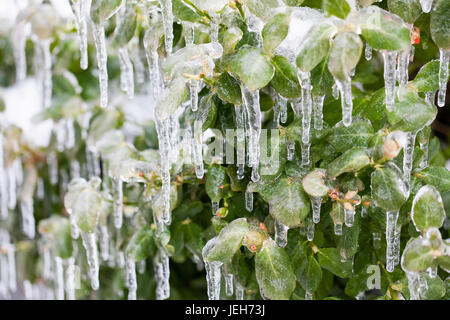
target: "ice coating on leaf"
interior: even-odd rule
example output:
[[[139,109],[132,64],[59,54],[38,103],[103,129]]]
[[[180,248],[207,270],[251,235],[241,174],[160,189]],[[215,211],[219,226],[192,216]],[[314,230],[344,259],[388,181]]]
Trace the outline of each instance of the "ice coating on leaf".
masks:
[[[228,0],[192,0],[192,3],[196,5],[200,10],[204,10],[208,12],[208,13],[212,13],[220,11],[228,4]]]
[[[133,67],[128,51],[127,46],[122,48],[118,49],[118,53],[121,72],[120,81],[121,89],[127,93],[129,99],[134,98],[134,76]]]
[[[445,101],[447,84],[449,76],[448,70],[450,57],[450,50],[440,49],[439,48],[440,53],[440,57],[439,76],[439,82],[438,101],[437,103],[439,107],[441,107],[445,106]]]
[[[443,225],[445,218],[445,212],[443,202],[441,195],[438,190],[434,187],[430,185],[425,185],[419,189],[414,198],[411,210],[411,217],[417,231],[420,232],[425,230],[431,227],[439,228]]]
[[[385,101],[387,110],[392,109],[394,104],[395,98],[395,94],[396,72],[396,67],[397,51],[383,51],[384,65],[384,75],[385,85],[386,99]]]

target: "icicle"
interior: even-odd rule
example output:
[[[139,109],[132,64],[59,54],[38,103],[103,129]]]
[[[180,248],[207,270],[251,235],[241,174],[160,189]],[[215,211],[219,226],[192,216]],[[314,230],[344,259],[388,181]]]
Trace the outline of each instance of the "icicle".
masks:
[[[311,199],[312,208],[313,212],[313,222],[317,224],[318,223],[320,222],[320,214],[321,210],[322,198],[320,197],[315,197]]]
[[[136,278],[136,264],[134,260],[130,258],[127,258],[126,265],[126,286],[128,290],[128,300],[136,300],[137,281]]]
[[[75,219],[73,215],[70,215],[70,219],[71,229],[71,237],[75,240],[79,238],[79,233],[80,231],[76,223]]]
[[[287,155],[287,159],[288,161],[292,161],[294,159],[295,151],[295,141],[291,140],[287,138],[286,139]]]
[[[167,254],[164,250],[159,250],[154,260],[154,268],[155,278],[157,283],[156,292],[156,300],[162,300],[166,299],[170,297],[170,290],[169,279],[170,275],[169,262],[169,258]]]
[[[381,234],[378,232],[374,232],[373,234],[372,232],[373,245],[375,249],[377,249],[381,248]]]
[[[310,143],[302,143],[301,146],[301,151],[302,167],[305,168],[309,166],[310,162]]]
[[[216,261],[212,262],[207,261],[206,258],[209,252],[216,244],[217,238],[215,237],[208,241],[202,250],[202,256],[204,261],[206,273],[207,287],[207,291],[209,300],[219,300],[220,298],[221,272],[221,267],[222,263]]]
[[[138,273],[140,274],[144,274],[146,269],[146,261],[144,260],[142,260],[137,263]]]
[[[49,178],[51,185],[55,186],[58,182],[58,161],[57,156],[55,152],[50,152],[47,157],[47,163],[49,171]]]
[[[312,98],[314,110],[314,129],[318,130],[322,130],[323,126],[323,105],[325,96],[321,96],[315,96]]]
[[[439,77],[439,81],[438,102],[438,106],[441,107],[445,106],[446,88],[447,88],[448,76],[449,76],[448,71],[450,56],[450,50],[440,49],[439,48],[440,54],[440,58]]]
[[[389,272],[393,272],[395,265],[395,234],[396,226],[399,214],[399,211],[393,212],[386,212],[386,239],[387,243],[386,256],[386,270]]]
[[[407,135],[407,143],[404,148],[403,169],[403,173],[405,178],[409,183],[412,169],[415,141],[417,133],[417,131],[415,132],[408,132]]]
[[[157,120],[157,129],[159,145],[159,149],[161,160],[161,169],[162,191],[164,203],[163,220],[167,225],[171,219],[170,206],[170,198],[171,178],[170,173],[171,163],[169,154],[171,149],[170,138],[169,132],[170,122],[169,118],[164,120]]]
[[[399,82],[399,87],[401,88],[405,87],[407,83],[409,78],[408,69],[410,58],[410,50],[409,48],[405,50],[400,52],[398,56],[398,65],[397,74]]]
[[[335,235],[341,236],[342,234],[342,227],[343,227],[342,223],[334,223],[334,231]]]
[[[7,247],[8,277],[9,281],[8,286],[9,284],[9,289],[11,292],[15,292],[17,288],[16,270],[15,253],[15,248],[13,244],[9,244]]]
[[[114,178],[113,181],[114,188],[115,194],[113,205],[113,215],[114,225],[116,229],[120,229],[122,227],[123,221],[123,181],[119,178]]]
[[[75,139],[74,120],[72,119],[68,119],[63,122],[65,131],[66,131],[65,135],[66,139],[65,144],[65,149],[70,150],[68,149],[72,149],[75,145]]]
[[[341,81],[341,80],[335,78],[335,82],[339,90],[341,96],[342,114],[342,120],[343,124],[347,127],[351,125],[352,121],[353,102],[352,100],[351,79],[349,76],[345,81]]]
[[[339,100],[339,91],[338,87],[336,83],[334,83],[332,87],[332,94],[333,98],[337,100],[338,98]]]
[[[96,240],[95,233],[86,233],[81,230],[81,234],[83,242],[83,246],[85,247],[89,269],[89,274],[91,281],[91,286],[93,290],[97,290],[99,287],[99,267],[98,254]]]
[[[8,208],[11,210],[15,209],[16,205],[17,197],[16,190],[17,192],[17,187],[15,171],[13,166],[12,166],[7,169],[8,179]]]
[[[8,188],[7,173],[4,166],[3,145],[3,136],[4,135],[0,134],[0,202],[0,218],[3,220],[7,219],[8,215]]]
[[[244,300],[244,289],[240,284],[236,282],[235,287],[236,287],[235,292],[236,301],[237,300]]]
[[[133,67],[128,51],[127,46],[122,48],[118,49],[118,53],[120,65],[121,74],[120,81],[121,90],[127,93],[129,99],[132,99],[134,96],[134,76]]]
[[[258,170],[259,170],[259,157],[260,155],[259,140],[261,132],[261,116],[259,96],[259,90],[251,91],[242,83],[241,88],[243,99],[243,104],[246,110],[246,114],[247,132],[249,136],[248,141],[248,148],[249,164],[252,168],[251,180],[255,182],[259,180],[260,178]]]
[[[286,123],[287,119],[287,98],[284,97],[278,94],[277,95],[277,99],[276,99],[278,114],[277,121],[277,127],[279,126],[279,122],[284,123]]]
[[[211,204],[212,209],[212,213],[215,217],[217,210],[218,210],[220,206],[220,202],[218,202],[212,201]]]
[[[242,105],[240,106],[235,106],[235,119],[237,131],[237,146],[236,150],[237,164],[237,176],[240,181],[244,178],[245,162],[245,109]]]
[[[222,271],[224,276],[225,284],[225,293],[227,296],[231,296],[233,295],[234,287],[234,275],[232,274],[226,273],[225,270],[224,266],[222,266]]]
[[[302,142],[307,145],[310,141],[310,128],[311,124],[312,102],[311,92],[310,73],[308,72],[304,72],[298,71],[298,77],[301,84],[302,92],[302,110],[301,108],[302,114]]]
[[[133,50],[131,54],[131,59],[134,66],[134,68],[136,75],[136,79],[138,84],[141,84],[145,82],[145,68],[144,64],[141,59],[139,51],[139,47],[138,47],[134,49]]]
[[[425,100],[428,104],[432,105],[434,104],[434,100],[435,92],[426,92],[425,99]]]
[[[51,40],[45,39],[40,40],[40,44],[43,55],[43,108],[45,109],[51,106],[52,89],[52,59],[50,49]]]
[[[170,0],[159,0],[161,5],[163,18],[163,22],[165,41],[165,45],[166,53],[171,56],[172,51],[174,35],[173,34],[173,21],[174,19],[172,11],[172,1]]]
[[[110,257],[109,252],[109,235],[107,226],[103,225],[99,227],[99,239],[100,251],[101,257],[103,261],[108,261]]]
[[[385,100],[388,111],[392,109],[395,101],[395,94],[396,72],[396,67],[397,51],[383,51],[384,65],[384,74],[385,88],[386,96]]]
[[[315,232],[315,224],[312,222],[308,222],[306,228],[306,234],[308,241],[313,241]]]
[[[59,300],[64,300],[64,277],[63,262],[61,258],[59,257],[55,257],[55,273],[56,271],[55,280],[56,299]]]
[[[361,208],[361,217],[365,217],[367,214],[367,208],[363,206]]]
[[[312,300],[312,293],[307,291],[305,293],[305,300]]]
[[[405,272],[408,280],[408,287],[410,294],[410,300],[420,300],[420,274],[417,272]]]
[[[345,225],[348,227],[352,227],[354,223],[355,211],[354,209],[348,209],[344,207],[345,219]]]
[[[210,36],[211,42],[218,42],[219,26],[219,17],[217,13],[211,13],[210,16],[211,16],[210,29]]]
[[[365,49],[365,58],[368,62],[369,61],[372,59],[372,47],[367,43],[366,42]]]
[[[195,168],[196,175],[198,179],[202,179],[204,175],[203,154],[203,147],[201,138],[202,132],[202,121],[194,121],[194,135],[192,141],[193,156],[194,160]]]
[[[401,227],[402,227],[400,223],[397,223],[395,227],[394,238],[394,264],[395,266],[399,264],[400,260],[400,243],[401,231]]]
[[[435,264],[431,266],[426,270],[430,278],[436,278],[438,270],[437,265],[438,264]]]
[[[23,81],[26,77],[27,72],[26,55],[26,48],[27,30],[28,24],[22,21],[17,23],[12,33],[12,40],[14,57],[15,61],[16,75],[16,81],[19,82]]]
[[[144,41],[146,55],[149,69],[149,80],[154,100],[157,100],[163,89],[161,72],[160,70],[158,52],[150,50],[149,48]]]
[[[274,226],[275,228],[275,243],[280,247],[285,247],[287,244],[287,238],[289,227],[280,222],[276,221],[275,222]]]
[[[116,266],[120,269],[121,269],[126,265],[125,256],[124,252],[122,251],[116,251]]]
[[[191,110],[195,112],[198,108],[198,97],[199,85],[199,81],[197,80],[192,79],[188,82],[189,86],[189,89],[191,105]]]
[[[97,25],[93,23],[93,33],[97,54],[97,60],[99,72],[100,96],[100,106],[104,108],[108,106],[108,83],[107,60],[107,52],[105,38],[105,33],[103,25]]]
[[[66,288],[66,294],[67,300],[75,300],[76,298],[75,294],[76,284],[76,268],[75,263],[74,265],[75,259],[73,258],[69,258],[68,261],[68,266],[66,270],[66,282],[65,280]]]
[[[420,0],[420,4],[423,12],[425,13],[429,13],[431,10],[433,2],[433,0]]]
[[[53,273],[52,272],[52,259],[50,251],[47,247],[44,247],[43,250],[43,269],[42,276],[44,280],[52,280]]]
[[[192,23],[186,22],[185,21],[183,25],[185,40],[186,46],[194,44],[195,37],[195,33],[194,24]]]
[[[88,56],[87,29],[86,14],[87,4],[87,0],[70,0],[71,7],[75,17],[75,24],[77,29],[77,33],[79,41],[81,58],[80,59],[80,65],[81,69],[86,70],[88,66]]]
[[[252,212],[253,210],[253,193],[249,191],[246,191],[245,194],[245,206],[247,211]]]
[[[32,198],[27,200],[22,200],[20,203],[21,210],[22,216],[22,230],[25,236],[26,235],[29,239],[34,239],[35,235],[35,220],[33,210],[33,202]]]
[[[8,265],[7,258],[5,254],[0,254],[0,296],[2,295],[6,297],[7,298],[9,298],[8,281],[9,283],[8,274]],[[2,246],[4,245],[3,243]]]

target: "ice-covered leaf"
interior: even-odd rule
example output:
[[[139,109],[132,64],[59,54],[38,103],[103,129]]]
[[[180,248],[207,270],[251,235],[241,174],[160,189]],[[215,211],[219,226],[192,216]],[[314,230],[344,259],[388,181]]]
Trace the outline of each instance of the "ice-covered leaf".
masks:
[[[256,277],[259,285],[265,297],[274,300],[288,300],[296,286],[296,279],[288,256],[284,249],[277,246],[273,240],[270,238],[264,241],[262,249],[255,255],[255,263]]]
[[[223,43],[224,55],[229,54],[233,52],[237,43],[241,40],[243,36],[243,31],[239,28],[234,26],[227,29],[223,36]]]
[[[360,26],[362,35],[364,39],[373,49],[380,50],[405,50],[410,48],[410,31],[399,17],[375,6],[371,6],[360,11]]]
[[[440,65],[439,60],[432,60],[421,67],[421,68],[414,79],[408,83],[408,86],[411,86],[419,92],[424,92],[424,93],[437,91],[439,88],[439,67]]]
[[[90,11],[90,15],[93,22],[97,24],[102,24],[106,22],[110,18],[120,9],[123,2],[122,0],[92,0],[91,8]]]
[[[226,168],[220,165],[214,164],[209,168],[207,173],[205,186],[206,192],[210,198],[214,202],[218,202],[222,199],[226,197],[230,189],[230,183],[229,178],[227,174]]]
[[[437,114],[437,108],[433,105],[427,103],[414,92],[408,89],[401,98],[397,98],[395,102],[395,106],[391,111],[387,110],[387,116],[388,120],[391,125],[391,131],[399,130],[407,132],[410,131],[416,131],[430,124],[435,118]]]
[[[209,252],[206,258],[207,261],[219,261],[225,263],[231,261],[234,255],[240,248],[244,237],[249,230],[249,227],[246,218],[240,218],[235,220],[234,220],[222,229],[217,237],[217,240],[215,241],[215,245]]]
[[[408,195],[408,181],[405,180],[402,171],[392,162],[388,162],[385,166],[376,168],[376,169],[371,176],[371,183],[372,197],[376,206],[377,206],[388,212],[399,210],[400,208],[407,199]]]
[[[242,96],[241,92],[240,87],[237,81],[226,72],[225,72],[220,75],[219,80],[217,84],[217,93],[220,99],[234,105],[242,105]]]
[[[439,48],[444,49],[450,49],[450,2],[446,0],[436,0],[434,4],[431,12],[430,23],[430,27],[431,35],[434,41]]]
[[[184,100],[186,95],[186,89],[185,84],[187,80],[182,77],[178,77],[171,81],[169,85],[164,91],[155,108],[155,113],[159,119],[163,120],[166,119],[174,113]]]
[[[403,19],[407,23],[413,24],[420,15],[421,15],[422,11],[421,5],[419,0],[388,0],[389,11],[397,15]]]
[[[418,232],[423,231],[430,227],[440,228],[443,224],[445,217],[445,212],[441,196],[439,192],[433,187],[429,185],[425,185],[418,191],[414,198],[412,207],[411,212],[411,217]]]
[[[432,185],[442,193],[450,191],[450,171],[444,167],[430,166],[425,169],[419,173],[417,175],[421,178],[428,184]]]
[[[221,10],[228,4],[228,0],[191,0],[193,4],[194,4],[201,10],[203,10],[211,13],[213,12],[217,12]]]
[[[262,31],[263,42],[264,50],[267,54],[271,55],[278,46],[284,39],[288,33],[289,29],[290,19],[290,15],[288,14],[281,13],[273,16],[271,20],[266,23]]]
[[[341,257],[339,253],[337,248],[321,248],[318,252],[318,261],[321,267],[329,271],[335,275],[341,278],[347,278],[351,276],[352,272],[352,264],[351,260],[347,260],[341,263]]]
[[[307,36],[305,40],[301,43],[296,59],[296,63],[298,67],[304,72],[308,72],[315,68],[328,54],[330,47],[330,40],[333,35],[336,31],[336,27],[334,25],[327,23],[323,23],[315,26],[309,31]]]
[[[350,7],[346,0],[324,0],[322,5],[325,10],[330,14],[342,19],[345,19],[349,13],[351,8]]]
[[[350,126],[346,127],[343,123],[339,123],[334,127],[330,131],[326,139],[332,145],[335,150],[339,152],[343,152],[348,150],[354,147],[367,147],[369,141],[373,135],[374,132],[371,124],[368,120],[355,118]]]
[[[190,22],[195,23],[202,21],[203,17],[195,10],[188,4],[185,1],[181,0],[172,0],[172,9],[174,16],[181,20]]]
[[[306,193],[312,197],[322,197],[327,195],[329,189],[325,183],[324,179],[326,175],[326,170],[324,169],[316,168],[305,176],[302,181],[303,187]]]
[[[272,63],[275,68],[275,72],[270,84],[274,89],[284,97],[292,99],[300,97],[301,94],[301,90],[297,75],[296,69],[284,56],[276,55],[271,58]]]
[[[125,13],[122,18],[119,26],[116,31],[114,39],[115,44],[119,47],[124,47],[134,36],[137,25],[137,16],[135,8],[129,4],[126,9]]]
[[[335,178],[341,174],[346,172],[350,172],[357,171],[369,165],[370,161],[367,149],[363,148],[352,148],[344,153],[329,164],[327,169],[327,173],[330,178]]]
[[[357,34],[352,32],[344,32],[338,34],[334,40],[329,58],[328,67],[332,75],[336,78],[343,81],[347,80],[347,79],[352,71],[357,65],[361,55],[363,47],[363,43]]]
[[[402,268],[409,271],[414,272],[423,271],[431,266],[435,258],[433,254],[433,249],[428,245],[420,238],[418,238],[409,242],[405,248],[402,258]]]
[[[244,46],[235,54],[230,63],[229,67],[229,71],[236,75],[248,88],[251,91],[260,89],[268,84],[273,77],[275,71],[269,57],[264,54],[260,49],[247,46]]]
[[[132,259],[137,262],[146,259],[146,258],[155,254],[157,249],[155,241],[155,230],[150,226],[144,226],[144,227],[135,232],[127,246],[126,253],[127,257]]]

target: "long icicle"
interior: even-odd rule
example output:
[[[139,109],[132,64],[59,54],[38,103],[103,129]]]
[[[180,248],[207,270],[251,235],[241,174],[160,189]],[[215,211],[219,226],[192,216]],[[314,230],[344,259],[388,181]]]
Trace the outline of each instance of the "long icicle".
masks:
[[[386,99],[385,97],[387,111],[392,110],[395,100],[395,94],[396,72],[396,65],[397,51],[383,51],[384,65],[384,75],[385,87]]]
[[[222,263],[215,261],[211,262],[206,259],[210,251],[215,245],[217,241],[217,237],[216,237],[209,240],[203,248],[202,251],[202,255],[204,262],[206,272],[207,288],[207,292],[209,300],[220,300],[221,275],[221,267]]]
[[[89,269],[89,274],[91,281],[91,286],[93,290],[98,290],[99,286],[99,263],[97,246],[95,233],[89,233],[81,232],[82,240],[84,248],[85,247]]]
[[[71,7],[75,17],[75,24],[77,29],[77,33],[79,41],[80,51],[80,65],[81,69],[86,70],[88,66],[88,53],[87,48],[88,50],[87,35],[87,24],[86,19],[87,11],[86,13],[87,5],[87,0],[70,0]]]
[[[352,96],[351,79],[349,76],[346,80],[342,81],[338,79],[335,79],[335,82],[338,88],[341,95],[342,115],[342,119],[343,125],[347,127],[351,125],[352,121],[352,117],[353,105]],[[395,64],[394,67],[395,69]]]
[[[310,146],[311,124],[312,105],[311,88],[310,77],[310,73],[298,71],[298,77],[300,81],[302,90],[302,111],[302,160],[302,166],[307,167],[310,162],[309,150]]]
[[[93,33],[97,54],[97,61],[99,72],[100,96],[100,106],[104,108],[108,107],[108,82],[107,59],[107,53],[104,26],[93,23]]]
[[[414,152],[415,142],[417,134],[417,130],[416,132],[408,132],[407,135],[407,142],[405,147],[404,148],[403,168],[403,172],[404,176],[407,181],[410,181],[410,177],[412,169]]]
[[[244,106],[240,105],[241,106],[235,106],[235,119],[237,131],[237,146],[236,150],[237,164],[237,176],[240,181],[244,178],[245,168],[245,123],[244,124],[245,118],[245,110]]]
[[[52,41],[48,39],[44,39],[40,41],[42,53],[43,61],[43,105],[44,109],[48,108],[51,104],[52,90],[52,61],[50,49],[50,45]]]
[[[63,260],[59,257],[57,256],[53,259],[55,259],[55,270],[56,274],[55,277],[56,285],[55,289],[56,293],[56,299],[59,300],[64,300],[64,275]]]
[[[447,85],[449,75],[448,71],[450,56],[450,50],[448,50],[440,49],[440,58],[439,77],[439,81],[438,102],[438,106],[441,107],[445,106],[445,101]]]
[[[280,247],[285,247],[287,244],[287,238],[289,227],[280,222],[276,221],[275,222],[275,243]]]
[[[130,258],[127,258],[126,265],[126,285],[128,289],[128,300],[136,300],[137,281],[136,278],[136,264],[134,260]]]
[[[202,152],[203,151],[201,138],[202,132],[202,121],[200,121],[196,120],[195,122],[194,120],[193,145],[193,155],[196,175],[198,179],[202,179],[204,175],[203,155]]]
[[[27,28],[28,26],[26,22],[20,21],[22,22],[17,23],[13,31],[12,36],[12,40],[15,63],[16,73],[16,81],[19,82],[23,81],[26,77],[27,72],[26,55],[26,50]]]
[[[162,8],[163,20],[164,30],[165,44],[166,54],[171,55],[173,48],[173,41],[174,37],[173,32],[173,22],[174,18],[172,10],[172,1],[170,0],[159,0]]]
[[[169,279],[170,275],[169,262],[169,258],[166,252],[160,249],[154,259],[154,268],[155,278],[157,283],[156,292],[156,300],[162,300],[166,299],[170,297],[170,290]]]
[[[391,272],[394,270],[396,258],[395,260],[395,235],[397,222],[399,214],[399,210],[394,212],[386,212],[386,239],[387,243],[386,256],[386,271]]]
[[[169,132],[170,128],[170,119],[165,119],[163,120],[157,120],[157,130],[159,145],[159,150],[161,158],[161,169],[162,191],[164,203],[163,222],[167,224],[170,222],[170,195],[171,181],[170,170],[171,166],[170,155],[171,146],[170,141],[170,136]]]
[[[128,51],[128,49],[125,45],[125,47],[118,49],[118,53],[120,65],[121,73],[121,81],[120,85],[122,90],[127,93],[129,99],[133,99],[134,95],[135,88],[134,83],[134,76],[133,67]]]
[[[322,130],[323,128],[323,105],[325,96],[324,95],[322,96],[313,96],[312,101],[313,101],[314,113],[314,129],[318,130]]]

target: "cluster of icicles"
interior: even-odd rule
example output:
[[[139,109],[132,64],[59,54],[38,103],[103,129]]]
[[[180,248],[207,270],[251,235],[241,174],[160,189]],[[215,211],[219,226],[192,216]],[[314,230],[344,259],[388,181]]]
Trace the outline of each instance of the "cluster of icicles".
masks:
[[[259,180],[259,139],[261,131],[261,115],[258,90],[251,91],[242,82],[241,87],[243,105],[235,107],[235,119],[238,131],[237,166],[237,175],[240,180],[244,178],[245,165],[252,168],[251,180],[255,182]],[[88,15],[90,0],[69,0],[74,14],[81,52],[80,67],[85,70],[88,66],[87,49],[88,24],[91,28],[97,52],[100,90],[100,105],[106,108],[108,104],[107,52],[104,26],[93,23]],[[102,261],[126,269],[126,284],[129,290],[129,299],[136,299],[136,262],[125,257],[123,252],[115,252],[107,228],[99,228],[97,233],[81,234],[87,254],[92,288],[98,289],[99,260],[97,246],[97,238],[100,245],[100,256]],[[165,118],[155,117],[160,148],[162,189],[164,204],[164,213],[160,221],[154,222],[161,233],[171,223],[170,200],[171,179],[170,168],[177,161],[176,135],[179,112]],[[322,130],[324,96],[312,96],[310,73],[298,71],[298,76],[301,87],[301,98],[290,102],[296,117],[302,117],[301,166],[307,169],[310,163],[310,149],[311,123],[315,130]],[[43,248],[44,266],[44,278],[52,279],[55,283],[57,299],[75,299],[75,269],[74,258],[64,261]],[[397,80],[400,88],[405,86],[408,80],[408,66],[413,57],[413,48],[401,52],[383,51],[387,109],[392,108],[395,98]],[[18,160],[7,168],[0,162],[0,217],[7,218],[8,210],[16,207],[16,193],[23,180],[22,165]],[[9,242],[8,231],[0,229],[0,294],[16,290],[15,276],[14,245]],[[44,39],[31,35],[37,46],[36,56],[39,63],[44,108],[50,107],[52,87],[52,60],[50,50],[51,39]],[[133,65],[138,81],[143,82],[143,65],[126,46],[118,50],[121,73],[120,82],[121,88],[131,99],[134,94],[134,82]],[[399,212],[389,212],[387,216],[386,238],[388,246],[387,253],[387,270],[391,271],[399,263],[400,231],[397,222]],[[161,72],[161,61],[156,49],[145,46],[153,98],[157,101],[163,98],[168,89]],[[25,42],[30,33],[28,22],[18,23],[13,33],[14,54],[17,68],[17,80],[21,82],[26,76]],[[157,282],[157,299],[165,299],[170,296],[169,277],[169,258],[165,250],[160,250],[154,260],[155,275]],[[352,103],[351,78],[344,82],[337,80],[333,88],[333,95],[336,100],[341,95],[343,115],[342,125],[349,126],[352,121]],[[154,9],[162,14],[166,51],[168,58],[172,54],[174,17],[171,0],[160,0],[160,8]],[[220,299],[221,265],[205,261],[209,299]],[[205,171],[203,166],[200,121],[193,124],[192,151],[198,178],[203,178]],[[34,239],[35,229],[32,198],[20,199],[24,235]],[[114,227],[119,230],[122,224],[123,198],[123,181],[117,178],[114,182]],[[443,107],[448,74],[449,51],[441,50],[439,81],[438,105]],[[274,126],[287,122],[287,111],[288,99],[274,92]],[[406,179],[410,179],[415,138],[417,132],[409,132],[405,146],[403,171]],[[73,124],[66,119],[57,125],[62,151],[74,143]],[[198,94],[203,85],[202,80],[190,79],[188,83],[190,98],[189,104],[193,112],[198,112]],[[264,23],[252,14],[247,16],[249,29],[258,34],[258,45],[262,47],[262,30]],[[51,184],[56,184],[59,180],[56,153],[50,153],[47,158]],[[100,175],[99,155],[89,151],[88,167],[89,177]],[[277,222],[275,239],[279,246],[286,246],[288,227]],[[211,42],[218,44],[219,15],[211,11]],[[321,198],[312,200],[313,222],[318,223],[320,219]],[[224,271],[227,295],[233,295],[233,276]],[[186,22],[188,31],[185,36],[186,46],[194,43],[194,27]],[[355,211],[345,209],[345,224],[350,228],[353,224]],[[40,291],[27,281],[24,285],[29,299],[37,296],[34,292]],[[278,53],[283,54],[292,62],[296,52],[289,52],[289,43],[284,49],[281,44]],[[245,192],[246,210],[253,211],[253,193]],[[287,141],[288,160],[293,160],[295,149],[294,141]],[[71,165],[71,179],[80,176],[80,165],[75,162]],[[314,235],[314,223],[307,228],[306,233],[310,242]],[[80,233],[72,220],[72,238],[77,239]],[[244,294],[243,288],[236,286],[236,299],[242,299]],[[372,50],[366,43],[365,56],[368,61],[372,56]],[[421,3],[426,13],[430,10],[430,1],[423,0]],[[62,175],[62,190],[66,189],[69,178]],[[38,196],[43,197],[42,181],[38,180]],[[335,227],[336,235],[342,234],[342,225]],[[213,243],[208,243],[203,250],[204,257]],[[143,272],[146,266],[139,262],[138,269]],[[361,214],[365,215],[365,208],[361,208]],[[212,208],[218,208],[219,204],[214,203]],[[373,241],[381,237],[377,233]],[[122,16],[117,9],[117,18]],[[53,296],[47,292],[46,297]]]

